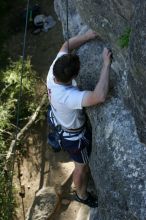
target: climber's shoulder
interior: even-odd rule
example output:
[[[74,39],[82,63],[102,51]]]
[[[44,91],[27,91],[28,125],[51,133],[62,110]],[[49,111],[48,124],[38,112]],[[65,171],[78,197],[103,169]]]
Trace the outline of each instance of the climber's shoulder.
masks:
[[[103,103],[105,100],[102,95],[99,94],[98,96],[94,91],[86,91],[86,92],[83,97],[82,102],[82,107],[87,107],[92,106]]]
[[[68,45],[66,41],[65,44],[64,42],[59,51],[60,52],[68,53]]]

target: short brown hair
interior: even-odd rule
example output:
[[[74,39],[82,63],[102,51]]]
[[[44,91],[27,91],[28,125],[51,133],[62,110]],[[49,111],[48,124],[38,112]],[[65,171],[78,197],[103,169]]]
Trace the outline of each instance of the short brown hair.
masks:
[[[61,82],[65,83],[69,82],[72,78],[77,76],[79,72],[80,67],[80,63],[79,58],[77,55],[73,54],[66,54],[64,55],[57,59],[57,60],[54,65],[53,69],[53,73],[57,80],[59,80]]]

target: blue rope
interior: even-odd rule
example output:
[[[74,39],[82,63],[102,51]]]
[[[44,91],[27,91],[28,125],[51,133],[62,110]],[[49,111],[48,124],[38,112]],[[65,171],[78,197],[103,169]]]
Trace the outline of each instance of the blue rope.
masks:
[[[22,59],[22,68],[20,74],[20,89],[18,98],[17,102],[16,121],[15,141],[15,145],[13,149],[13,153],[12,163],[10,179],[10,183],[9,188],[10,189],[9,194],[9,199],[10,207],[8,207],[8,219],[10,219],[12,218],[13,206],[12,202],[13,194],[13,184],[14,166],[16,154],[16,147],[17,137],[19,128],[18,124],[19,126],[20,109],[21,100],[22,94],[22,82],[24,70],[25,63],[25,59],[26,43],[27,32],[28,24],[29,6],[29,0],[27,0],[27,8],[26,17],[25,26],[23,42]],[[23,216],[25,220],[24,205],[24,204],[22,204],[23,206]]]

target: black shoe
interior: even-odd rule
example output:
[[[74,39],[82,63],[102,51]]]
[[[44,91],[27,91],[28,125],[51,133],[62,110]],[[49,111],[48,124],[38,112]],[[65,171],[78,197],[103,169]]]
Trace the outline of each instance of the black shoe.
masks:
[[[75,200],[79,202],[89,206],[90,207],[94,208],[98,207],[98,199],[93,197],[88,191],[88,196],[85,200],[80,198],[79,197],[76,193],[75,196]]]

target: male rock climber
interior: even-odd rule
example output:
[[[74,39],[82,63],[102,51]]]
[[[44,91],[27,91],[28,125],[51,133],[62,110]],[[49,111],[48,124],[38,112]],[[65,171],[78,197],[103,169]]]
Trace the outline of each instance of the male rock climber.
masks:
[[[93,106],[104,102],[108,91],[109,79],[109,72],[111,61],[111,52],[106,48],[104,48],[102,56],[103,58],[103,64],[99,80],[93,91],[80,91],[75,81],[80,69],[80,62],[78,56],[69,52],[79,47],[83,44],[90,40],[95,39],[98,35],[93,31],[88,31],[83,35],[70,38],[68,43],[67,40],[62,46],[56,58],[50,68],[48,73],[47,80],[47,85],[52,114],[53,113],[56,123],[57,124],[61,125],[63,131],[62,136],[62,148],[68,152],[71,158],[74,162],[75,166],[73,174],[73,180],[75,185],[76,191],[75,197],[77,201],[85,204],[91,207],[97,207],[98,203],[97,199],[92,196],[87,190],[88,177],[89,173],[89,167],[88,162],[91,151],[91,133],[88,129],[86,125],[86,119],[85,115],[83,111],[83,107]]]

